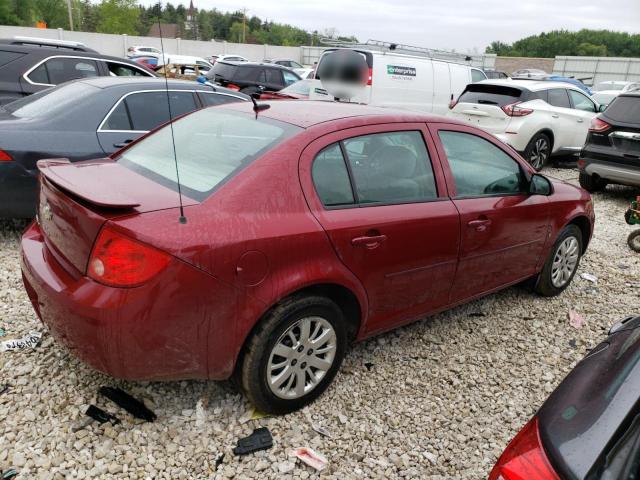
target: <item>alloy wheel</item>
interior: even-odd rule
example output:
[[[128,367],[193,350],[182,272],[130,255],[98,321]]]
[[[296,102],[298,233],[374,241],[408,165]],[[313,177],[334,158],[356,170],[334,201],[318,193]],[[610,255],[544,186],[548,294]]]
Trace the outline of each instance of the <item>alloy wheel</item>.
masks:
[[[571,236],[564,239],[556,251],[552,265],[551,278],[553,286],[557,288],[563,288],[570,280],[577,267],[579,259],[580,248],[578,240],[575,237]]]
[[[314,316],[300,319],[288,328],[280,337],[270,353],[266,371],[268,385],[272,393],[281,399],[299,399],[317,387],[334,363],[337,345],[337,339],[335,330],[327,320],[321,317]]]
[[[530,164],[537,170],[541,169],[544,165],[549,156],[549,144],[545,138],[538,138],[535,142],[532,149],[528,159]]]

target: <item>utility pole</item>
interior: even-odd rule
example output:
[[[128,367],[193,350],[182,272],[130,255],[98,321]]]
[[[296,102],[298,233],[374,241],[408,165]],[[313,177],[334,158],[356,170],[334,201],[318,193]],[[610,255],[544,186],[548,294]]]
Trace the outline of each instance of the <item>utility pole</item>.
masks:
[[[74,30],[72,12],[72,8],[71,1],[73,0],[67,0],[68,11],[69,21],[70,30],[72,31]]]

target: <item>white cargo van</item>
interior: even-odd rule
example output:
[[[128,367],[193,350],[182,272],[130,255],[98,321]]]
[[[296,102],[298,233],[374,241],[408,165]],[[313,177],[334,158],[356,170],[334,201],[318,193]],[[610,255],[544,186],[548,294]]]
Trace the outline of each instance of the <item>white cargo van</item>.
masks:
[[[355,97],[341,100],[378,106],[393,107],[442,114],[447,113],[450,102],[459,96],[467,85],[487,78],[483,71],[467,64],[405,53],[387,49],[381,51],[356,48],[333,48],[325,51],[320,58],[316,71],[316,80],[310,91],[310,100],[335,100],[322,84],[322,62],[327,60],[329,56],[345,50],[356,52],[365,58],[369,71],[368,80]]]

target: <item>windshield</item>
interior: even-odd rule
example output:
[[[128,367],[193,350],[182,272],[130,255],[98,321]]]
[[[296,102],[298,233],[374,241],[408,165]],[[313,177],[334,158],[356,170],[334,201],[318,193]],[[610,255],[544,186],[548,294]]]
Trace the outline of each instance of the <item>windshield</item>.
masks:
[[[218,108],[209,108],[190,114],[173,123],[173,137],[169,124],[123,152],[116,160],[124,166],[177,191],[176,168],[177,162],[182,192],[188,197],[201,201],[207,197],[220,185],[237,172],[300,129],[291,125],[262,117],[257,119],[254,114],[235,112]],[[173,148],[173,141],[175,141],[175,159]]]
[[[289,94],[296,94],[308,96],[312,85],[312,80],[300,80],[285,88],[280,91],[280,93]]]
[[[97,88],[85,83],[72,81],[59,86],[42,91],[15,101],[8,104],[3,107],[6,112],[10,113],[14,116],[22,118],[30,118],[41,117],[47,115],[54,115],[59,112],[67,111],[71,107],[79,104],[81,100],[90,95],[96,93]]]

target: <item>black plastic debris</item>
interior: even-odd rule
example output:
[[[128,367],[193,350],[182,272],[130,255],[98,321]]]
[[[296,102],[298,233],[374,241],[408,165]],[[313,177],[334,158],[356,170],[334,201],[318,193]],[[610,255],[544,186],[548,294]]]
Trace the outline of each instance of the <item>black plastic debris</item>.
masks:
[[[570,341],[569,339],[569,344],[571,348],[576,349],[577,347],[577,343],[575,339],[571,339]]]
[[[483,312],[479,311],[475,312],[472,312],[467,315],[470,317],[484,317],[487,315]]]
[[[265,427],[260,427],[262,428],[255,429],[251,435],[238,440],[237,445],[233,450],[235,455],[243,455],[257,451],[270,449],[273,445],[273,440],[269,430]]]
[[[364,365],[367,369],[369,371],[373,368],[374,364],[370,362],[366,362],[365,364],[364,362]]]
[[[3,480],[6,479],[10,479],[15,478],[18,474],[18,472],[14,469],[10,469],[8,470],[3,472],[1,477]]]
[[[119,388],[109,387],[104,386],[99,389],[99,393],[109,399],[122,408],[137,418],[152,422],[157,418],[156,414],[149,409],[141,402]]]
[[[216,472],[222,463],[223,463],[225,455],[224,453],[221,453],[216,456],[215,461],[214,469]]]
[[[9,384],[2,384],[4,385],[0,385],[0,395],[4,394],[5,393],[9,390],[10,386]]]
[[[85,413],[88,416],[92,418],[102,424],[110,421],[112,425],[120,424],[120,420],[116,417],[108,412],[94,405],[90,405]]]

